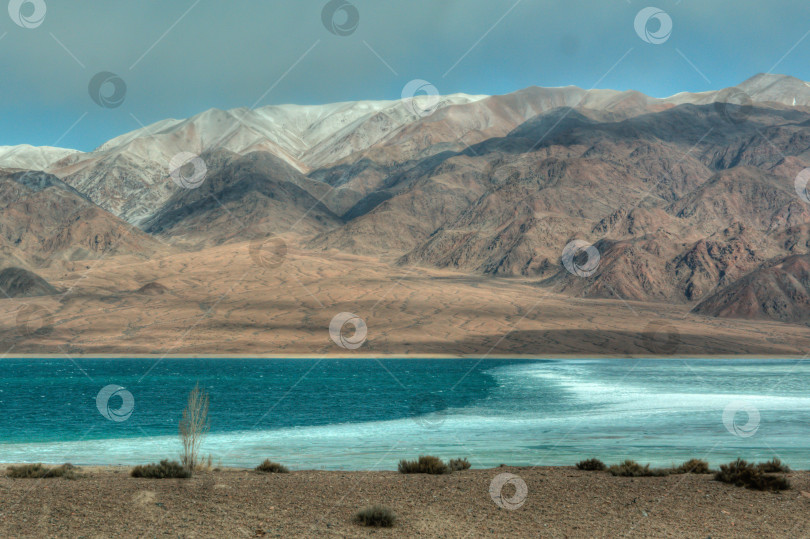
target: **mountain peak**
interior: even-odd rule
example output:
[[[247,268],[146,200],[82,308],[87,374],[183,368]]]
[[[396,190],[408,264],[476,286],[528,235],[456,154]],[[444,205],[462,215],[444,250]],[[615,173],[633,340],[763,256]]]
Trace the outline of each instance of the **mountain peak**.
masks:
[[[805,95],[810,95],[810,85],[799,79],[788,75],[765,73],[759,73],[741,83],[738,87],[754,98],[761,101],[777,101],[787,104],[784,99],[795,97],[797,93]]]
[[[747,79],[740,84],[739,86],[753,84],[772,84],[785,81],[801,81],[797,78],[789,75],[781,74],[760,72]]]

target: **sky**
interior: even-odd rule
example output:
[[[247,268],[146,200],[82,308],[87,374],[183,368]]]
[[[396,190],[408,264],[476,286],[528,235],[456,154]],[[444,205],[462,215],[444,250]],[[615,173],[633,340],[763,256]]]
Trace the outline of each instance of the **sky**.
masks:
[[[166,118],[185,118],[211,108],[258,107],[275,104],[315,104],[368,99],[399,99],[408,82],[418,79],[431,83],[440,93],[503,94],[534,85],[638,90],[659,98],[682,91],[700,91],[733,86],[760,72],[784,73],[810,81],[810,3],[806,0],[567,0],[91,0],[10,0],[8,12],[0,9],[0,145],[54,145],[88,151],[118,135]]]

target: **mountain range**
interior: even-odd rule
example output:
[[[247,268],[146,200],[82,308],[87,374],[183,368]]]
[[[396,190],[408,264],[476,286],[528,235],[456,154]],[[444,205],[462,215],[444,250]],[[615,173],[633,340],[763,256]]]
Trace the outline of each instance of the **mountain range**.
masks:
[[[279,105],[253,109],[209,110],[184,120],[167,119],[116,137],[90,152],[48,147],[0,147],[0,266],[35,270],[108,256],[150,260],[160,254],[202,251],[255,238],[278,237],[313,256],[346,255],[379,259],[393,268],[430,268],[530,284],[540,297],[545,291],[583,299],[652,302],[686,307],[694,316],[810,324],[810,201],[797,179],[810,164],[810,84],[786,75],[759,74],[733,88],[655,98],[633,91],[532,87],[499,97],[459,94],[388,101],[360,101],[317,106]],[[564,252],[575,240],[594,249],[577,249],[566,268]]]

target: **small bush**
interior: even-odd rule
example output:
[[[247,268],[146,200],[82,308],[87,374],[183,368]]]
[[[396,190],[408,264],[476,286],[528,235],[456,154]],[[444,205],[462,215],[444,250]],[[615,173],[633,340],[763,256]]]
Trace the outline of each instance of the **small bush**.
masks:
[[[676,474],[686,474],[690,473],[695,474],[707,474],[711,473],[708,462],[698,459],[690,459],[679,466],[672,468],[671,473]]]
[[[48,468],[39,463],[36,464],[25,464],[17,466],[9,466],[7,472],[8,477],[15,478],[51,478],[62,477],[68,479],[76,479],[75,470],[77,469],[72,465],[68,463],[52,468]]]
[[[608,467],[601,460],[593,458],[581,461],[576,464],[577,469],[581,470],[590,471],[603,471]]]
[[[408,461],[404,459],[399,462],[398,467],[398,472],[405,474],[417,473],[434,474],[443,474],[451,472],[449,468],[440,458],[433,456],[419,456],[417,460]]]
[[[176,461],[170,461],[166,459],[157,464],[140,465],[133,468],[131,472],[131,476],[137,478],[151,478],[155,479],[176,478],[190,478],[193,472],[188,468],[183,466]]]
[[[780,459],[774,458],[769,461],[757,464],[757,468],[764,473],[788,473],[791,471],[788,465],[782,463]]]
[[[456,459],[452,459],[448,462],[448,466],[451,472],[458,471],[467,470],[471,468],[471,464],[467,458],[460,458]]]
[[[287,473],[289,472],[288,468],[278,463],[272,461],[267,459],[255,468],[256,471],[266,473]]]
[[[746,487],[754,490],[769,491],[779,491],[791,489],[791,484],[787,478],[781,476],[771,475],[762,473],[754,477],[754,480],[748,485]]]
[[[741,459],[737,460],[721,466],[719,471],[715,475],[715,480],[726,483],[733,484],[737,486],[744,486],[748,481],[749,476],[756,472],[755,467]]]
[[[786,478],[779,476],[766,474],[761,468],[762,465],[755,465],[747,462],[741,459],[738,459],[725,465],[721,465],[719,470],[715,475],[715,480],[726,483],[755,490],[771,490],[776,491],[790,489],[790,483]]]
[[[669,474],[668,470],[656,469],[651,469],[649,463],[643,466],[632,460],[625,460],[622,464],[609,466],[608,470],[613,476],[636,477],[664,476]]]
[[[392,510],[386,507],[378,505],[365,508],[357,512],[355,516],[355,522],[366,526],[387,527],[392,527],[396,520],[396,516]]]

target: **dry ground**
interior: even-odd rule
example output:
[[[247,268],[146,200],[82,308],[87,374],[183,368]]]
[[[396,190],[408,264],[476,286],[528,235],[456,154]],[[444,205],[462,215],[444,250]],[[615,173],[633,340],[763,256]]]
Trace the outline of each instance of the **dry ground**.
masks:
[[[127,257],[64,263],[39,272],[65,293],[54,297],[0,300],[0,326],[3,330],[1,354],[112,355],[238,355],[335,354],[348,352],[334,345],[327,334],[331,318],[340,312],[353,312],[368,324],[368,340],[357,353],[377,355],[417,354],[566,356],[573,355],[757,355],[802,356],[810,349],[810,328],[762,321],[728,321],[689,314],[690,306],[573,298],[550,292],[526,280],[489,278],[439,270],[396,267],[374,259],[337,253],[290,250],[280,267],[262,267],[250,255],[249,243],[224,245],[193,253],[175,253],[148,261]],[[148,283],[160,283],[166,291],[137,292]],[[29,315],[28,331],[19,321],[27,308]]]
[[[7,537],[259,537],[587,537],[810,537],[810,496],[810,472],[790,473],[793,489],[781,493],[759,492],[714,482],[708,474],[641,478],[613,477],[606,473],[544,467],[471,470],[443,476],[403,475],[393,472],[341,472],[307,471],[266,475],[244,470],[228,470],[198,474],[190,480],[132,479],[125,468],[94,468],[81,470],[79,479],[0,479],[0,536]],[[514,510],[500,509],[489,496],[491,479],[503,472],[514,473],[524,480],[529,491],[523,506]],[[399,518],[394,529],[367,529],[351,522],[356,510],[376,502],[392,508]]]

